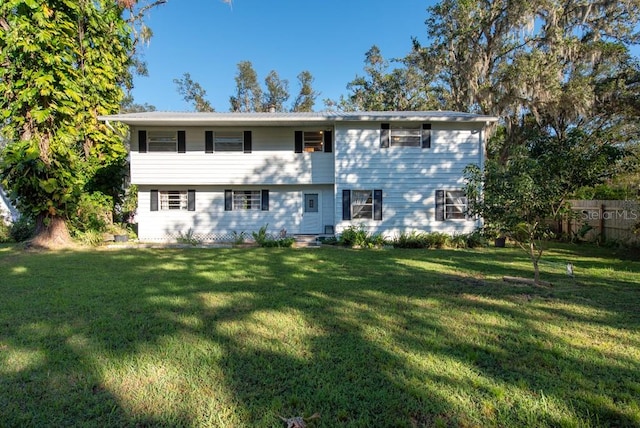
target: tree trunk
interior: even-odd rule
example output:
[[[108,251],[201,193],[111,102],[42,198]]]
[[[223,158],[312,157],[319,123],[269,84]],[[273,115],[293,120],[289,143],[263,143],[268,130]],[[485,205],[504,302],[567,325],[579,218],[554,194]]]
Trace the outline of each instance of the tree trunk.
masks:
[[[530,252],[530,257],[533,265],[534,271],[534,280],[535,284],[539,284],[540,282],[540,274],[539,270],[538,257],[536,257],[535,241],[534,241],[532,237],[531,240],[529,244]]]
[[[47,249],[54,249],[69,248],[74,246],[74,243],[71,237],[65,221],[62,217],[54,216],[46,218],[44,214],[40,214],[36,220],[36,229],[34,238],[29,242],[33,247]]]

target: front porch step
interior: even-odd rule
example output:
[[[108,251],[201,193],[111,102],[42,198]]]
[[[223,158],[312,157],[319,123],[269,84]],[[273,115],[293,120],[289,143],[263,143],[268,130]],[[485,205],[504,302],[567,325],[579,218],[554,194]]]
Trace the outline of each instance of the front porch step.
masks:
[[[322,245],[318,240],[318,235],[298,234],[294,236],[295,241],[293,247],[296,248],[318,248]]]

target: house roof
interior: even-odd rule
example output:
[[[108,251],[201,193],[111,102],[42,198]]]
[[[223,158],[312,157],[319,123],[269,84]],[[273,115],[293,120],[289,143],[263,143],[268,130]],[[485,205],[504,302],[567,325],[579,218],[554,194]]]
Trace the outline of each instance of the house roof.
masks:
[[[385,122],[402,121],[433,122],[469,122],[484,123],[497,121],[498,117],[459,112],[443,111],[381,111],[359,112],[329,112],[261,113],[253,113],[213,112],[209,113],[199,112],[164,112],[154,111],[100,116],[99,120],[120,122],[130,125],[160,126],[164,125],[183,126],[227,126],[240,125],[265,126],[312,125],[353,121],[374,121]]]

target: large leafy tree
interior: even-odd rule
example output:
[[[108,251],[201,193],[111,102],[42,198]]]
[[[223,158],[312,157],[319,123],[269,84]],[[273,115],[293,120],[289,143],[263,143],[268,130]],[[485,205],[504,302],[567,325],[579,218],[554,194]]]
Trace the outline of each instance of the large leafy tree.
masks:
[[[515,147],[526,142],[527,130],[535,126],[549,134],[563,136],[576,127],[586,132],[600,131],[605,127],[622,138],[629,135],[629,126],[636,124],[628,115],[629,109],[637,108],[637,89],[638,64],[630,55],[629,47],[639,41],[636,31],[640,8],[640,0],[618,1],[598,0],[586,2],[578,0],[560,2],[552,0],[515,1],[495,0],[472,2],[461,0],[443,0],[429,9],[430,14],[426,22],[429,44],[423,47],[417,41],[408,60],[435,78],[431,83],[431,90],[437,93],[444,109],[477,112],[501,117],[507,133],[498,154],[504,163]]]
[[[119,169],[124,165],[126,150],[119,133],[98,120],[98,116],[117,112],[123,97],[123,87],[129,85],[133,43],[131,22],[124,18],[125,11],[134,17],[135,1],[91,0],[4,0],[0,5],[0,108],[2,112],[2,132],[8,143],[4,150],[0,170],[4,185],[19,209],[37,220],[36,245],[65,245],[69,239],[67,220],[73,216],[81,193],[98,191],[108,195],[119,191],[119,183],[101,180],[114,168]]]
[[[427,110],[437,108],[438,104],[433,98],[434,92],[429,89],[430,77],[426,75],[424,70],[415,64],[415,59],[411,57],[404,61],[404,65],[391,69],[391,63],[384,58],[379,48],[374,45],[365,55],[365,75],[356,77],[353,81],[349,82],[347,86],[349,93],[346,97],[342,97],[337,104],[340,109],[348,111],[386,111],[393,110],[400,111]]]
[[[611,144],[600,144],[590,141],[591,137],[577,129],[572,129],[565,137],[551,136],[535,131],[527,137],[528,144],[517,147],[505,163],[493,158],[487,162],[485,171],[473,165],[466,168],[467,190],[471,213],[481,215],[487,226],[511,238],[529,255],[534,271],[534,282],[540,283],[539,261],[543,253],[543,240],[548,237],[547,221],[559,217],[567,207],[565,202],[568,196],[583,186],[595,186],[614,175],[626,150]],[[506,138],[503,127],[493,139]]]

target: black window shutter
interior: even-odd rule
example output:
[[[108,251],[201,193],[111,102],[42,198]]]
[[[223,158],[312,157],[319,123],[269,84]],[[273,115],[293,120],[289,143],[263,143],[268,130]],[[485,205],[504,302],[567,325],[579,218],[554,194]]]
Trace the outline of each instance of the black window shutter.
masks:
[[[261,210],[264,211],[269,211],[269,190],[264,188],[261,192]]]
[[[374,210],[373,217],[374,215],[374,220],[382,220],[382,202],[383,194],[382,190],[374,190]]]
[[[146,153],[147,151],[147,134],[146,130],[139,130],[138,133],[138,144],[139,152],[142,153]]]
[[[351,205],[350,190],[343,190],[342,193],[342,219],[345,220],[351,220]]]
[[[225,201],[225,211],[232,211],[233,207],[233,195],[232,190],[228,189],[224,191]]]
[[[303,132],[301,131],[295,131],[295,139],[294,152],[297,153],[302,153],[303,149]]]
[[[431,124],[423,124],[422,127],[422,144],[421,146],[423,149],[432,147],[431,146]]]
[[[380,142],[380,147],[383,148],[388,148],[390,145],[390,124],[388,123],[382,123],[381,125]]]
[[[244,153],[251,153],[252,151],[252,132],[250,131],[244,131]]]
[[[214,143],[213,135],[213,131],[205,131],[205,153],[213,153],[213,141]]]
[[[196,210],[195,197],[196,192],[194,189],[190,189],[187,191],[188,201],[187,205],[188,211],[194,211]]]
[[[435,220],[438,221],[445,221],[445,190],[435,190],[435,209],[436,207]]]
[[[332,131],[325,131],[324,136],[324,152],[325,152],[329,153],[333,151],[333,136]]]
[[[186,135],[185,131],[177,131],[178,152],[179,153],[186,153]]]
[[[158,211],[158,190],[150,190],[150,211]]]

